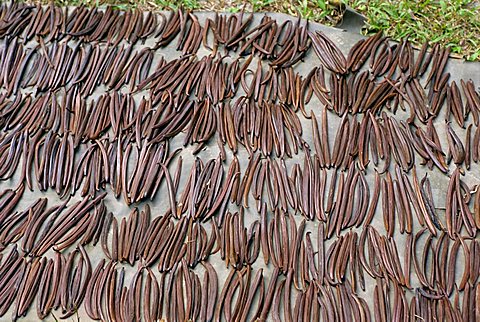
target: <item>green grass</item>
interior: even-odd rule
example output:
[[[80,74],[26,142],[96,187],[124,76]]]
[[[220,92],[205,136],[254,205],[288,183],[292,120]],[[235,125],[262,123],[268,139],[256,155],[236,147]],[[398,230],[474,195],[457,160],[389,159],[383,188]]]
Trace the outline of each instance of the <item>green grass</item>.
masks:
[[[259,12],[281,12],[290,14],[296,16],[300,14],[303,18],[319,22],[330,25],[334,25],[341,19],[342,11],[338,5],[340,0],[251,0],[247,1],[235,0],[199,0],[202,8],[209,10],[233,12],[237,12],[244,8],[248,11]]]
[[[419,45],[427,41],[431,43],[437,43],[450,48],[452,53],[471,61],[479,60],[480,56],[480,5],[479,1],[455,0],[422,0],[418,1],[412,0],[350,0],[350,5],[367,17],[366,33],[374,33],[382,29],[386,35],[398,40],[406,37],[412,42]]]
[[[427,41],[449,47],[454,55],[473,61],[480,60],[480,0],[332,0],[53,0],[60,5],[81,5],[94,6],[115,5],[118,9],[139,8],[158,10],[169,8],[175,9],[181,7],[186,9],[237,12],[243,9],[247,11],[262,12],[266,11],[287,13],[296,16],[300,14],[303,18],[334,26],[341,20],[346,4],[363,14],[366,18],[365,34],[375,33],[382,29],[386,35],[396,40],[407,38],[415,44],[419,45]],[[25,0],[47,3],[52,0]]]
[[[165,8],[170,7],[168,8],[176,9],[180,7],[193,10],[200,9],[201,7],[199,1],[195,0],[155,0],[154,3],[157,7],[158,6],[162,8]]]

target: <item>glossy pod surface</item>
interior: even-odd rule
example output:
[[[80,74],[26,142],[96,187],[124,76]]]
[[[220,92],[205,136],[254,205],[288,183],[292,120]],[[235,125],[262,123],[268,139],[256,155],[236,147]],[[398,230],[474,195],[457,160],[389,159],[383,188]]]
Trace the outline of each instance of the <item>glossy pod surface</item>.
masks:
[[[115,321],[475,321],[480,319],[480,245],[476,237],[480,228],[479,129],[480,100],[478,64],[460,75],[458,62],[449,58],[449,48],[426,44],[417,50],[406,40],[396,44],[379,34],[365,38],[293,18],[256,14],[205,14],[180,10],[159,13],[103,8],[42,6],[14,3],[0,5],[0,319],[69,319]]]

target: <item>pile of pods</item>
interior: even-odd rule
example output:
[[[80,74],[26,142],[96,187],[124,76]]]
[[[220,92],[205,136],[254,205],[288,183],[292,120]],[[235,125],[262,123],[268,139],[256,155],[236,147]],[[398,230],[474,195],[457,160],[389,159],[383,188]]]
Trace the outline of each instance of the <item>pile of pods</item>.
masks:
[[[358,41],[345,55],[327,35],[301,19],[278,22],[267,15],[215,14],[205,19],[185,10],[160,13],[79,7],[71,8],[14,3],[0,5],[0,312],[1,318],[66,319],[117,321],[480,321],[480,240],[480,183],[470,180],[480,161],[480,94],[472,80],[452,81],[446,69],[450,50],[426,44],[416,51],[407,40],[396,44],[379,34]],[[112,199],[129,209],[126,216],[112,205]],[[445,179],[439,188],[432,177]],[[312,63],[304,74],[306,57]]]

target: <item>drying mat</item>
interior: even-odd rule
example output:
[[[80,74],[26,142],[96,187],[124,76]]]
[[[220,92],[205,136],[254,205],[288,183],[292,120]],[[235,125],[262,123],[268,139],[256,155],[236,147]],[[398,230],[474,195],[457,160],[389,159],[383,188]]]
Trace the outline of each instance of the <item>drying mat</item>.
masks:
[[[316,218],[303,222],[305,211],[295,211],[289,203],[288,214],[282,210],[281,202],[279,202],[276,211],[272,209],[267,190],[268,178],[274,176],[275,167],[273,162],[280,166],[284,160],[289,176],[297,165],[304,174],[309,163],[305,163],[305,148],[299,146],[298,154],[293,152],[293,144],[289,140],[292,156],[283,155],[280,159],[273,151],[269,157],[273,160],[271,164],[259,148],[251,159],[245,147],[238,143],[238,152],[234,154],[225,142],[225,160],[221,162],[218,155],[222,152],[218,145],[219,129],[202,147],[197,143],[184,144],[193,114],[188,114],[185,118],[185,126],[181,132],[168,139],[168,155],[173,155],[173,151],[179,149],[168,165],[171,177],[174,179],[179,159],[182,158],[181,173],[178,183],[178,191],[175,198],[176,202],[180,202],[182,193],[187,185],[192,167],[201,163],[205,166],[210,160],[216,160],[215,167],[223,167],[223,179],[221,183],[221,192],[229,185],[228,170],[233,164],[235,155],[240,169],[239,182],[244,180],[246,170],[252,168],[253,160],[261,154],[260,164],[265,168],[264,177],[259,176],[258,181],[264,180],[265,184],[262,200],[267,204],[266,218],[262,218],[258,209],[259,201],[254,199],[252,191],[248,195],[248,201],[240,200],[240,204],[248,203],[248,207],[240,207],[229,202],[227,208],[230,213],[235,215],[220,214],[218,210],[212,215],[220,225],[219,234],[234,237],[245,230],[245,236],[252,236],[252,243],[248,245],[249,255],[232,252],[223,259],[220,255],[222,251],[207,256],[206,262],[212,265],[218,277],[218,290],[216,299],[212,300],[212,290],[198,289],[199,285],[205,285],[204,277],[206,273],[205,267],[200,262],[188,267],[190,252],[178,258],[185,258],[184,266],[181,261],[164,272],[159,272],[157,260],[150,265],[151,271],[159,283],[164,279],[166,290],[169,283],[173,283],[169,289],[177,288],[173,292],[165,293],[162,318],[166,319],[166,314],[170,314],[178,308],[166,308],[177,299],[183,298],[185,309],[189,304],[189,297],[186,293],[192,286],[197,289],[192,303],[198,303],[196,315],[199,321],[205,305],[205,298],[209,298],[215,305],[215,312],[222,302],[222,289],[225,293],[229,288],[224,288],[226,281],[233,280],[232,285],[242,285],[231,295],[225,294],[227,299],[232,301],[231,308],[227,309],[224,302],[221,312],[222,320],[250,320],[260,316],[265,303],[280,298],[279,309],[280,320],[289,320],[284,314],[287,284],[291,291],[290,300],[292,319],[296,320],[300,314],[302,319],[313,319],[312,314],[316,312],[325,320],[360,320],[365,317],[355,307],[360,308],[362,301],[366,303],[372,320],[391,320],[396,308],[399,307],[399,299],[394,295],[401,289],[409,303],[414,295],[418,299],[416,315],[428,320],[426,305],[432,305],[437,311],[446,306],[446,296],[442,293],[441,286],[433,282],[431,290],[421,285],[412,259],[410,270],[410,290],[405,285],[396,287],[396,277],[384,272],[393,268],[382,266],[373,259],[373,268],[381,274],[375,280],[363,268],[365,290],[362,290],[358,269],[361,264],[358,258],[360,252],[367,252],[368,246],[372,246],[375,254],[382,256],[381,245],[370,245],[366,242],[364,251],[346,243],[359,243],[362,232],[369,238],[377,231],[379,240],[387,242],[397,254],[400,265],[405,270],[405,257],[416,255],[421,266],[426,242],[430,242],[428,229],[419,234],[423,229],[415,213],[413,201],[410,206],[413,220],[411,233],[402,233],[399,224],[399,208],[394,214],[394,226],[391,238],[387,238],[387,233],[384,221],[384,214],[396,201],[385,199],[381,193],[371,225],[374,229],[366,230],[361,222],[358,227],[339,228],[340,237],[333,231],[332,236],[324,241],[318,241],[319,229],[326,229],[324,236],[328,231],[328,226]],[[134,303],[143,317],[145,289],[149,274],[146,269],[139,271],[144,259],[135,259],[133,266],[125,261],[118,261],[112,268],[101,246],[101,240],[106,233],[107,245],[112,256],[113,227],[108,226],[99,232],[100,239],[97,244],[87,243],[83,247],[91,263],[92,275],[101,262],[105,259],[104,270],[116,271],[118,279],[124,268],[124,281],[126,296],[124,301],[115,302],[108,308],[107,295],[103,295],[104,315],[97,317],[109,320],[108,312],[110,308],[124,309]],[[473,298],[478,282],[475,278],[475,270],[478,275],[478,255],[474,256],[476,249],[468,235],[464,227],[460,235],[465,237],[460,244],[458,236],[450,236],[458,242],[451,240],[447,248],[457,247],[458,255],[454,260],[455,272],[436,278],[444,279],[454,273],[453,283],[462,290],[454,288],[450,298],[452,308],[458,296],[459,310],[467,320],[475,321],[475,308]],[[146,201],[142,200],[131,205],[127,205],[121,188],[119,197],[115,198],[111,187],[108,183],[105,189],[106,195],[102,201],[107,211],[101,212],[100,203],[90,209],[91,221],[97,215],[107,216],[110,211],[118,222],[118,231],[122,230],[121,223],[124,218],[129,218],[135,206],[139,212],[145,211],[147,204],[151,213],[149,221],[142,233],[138,231],[131,237],[132,241],[141,239],[155,219],[165,215],[170,208],[169,191],[165,179],[163,179],[153,199]],[[440,223],[431,229],[438,235],[431,239],[431,246],[445,245],[448,236],[441,237],[441,229],[446,229],[445,213],[447,190],[453,173],[456,167],[453,161],[449,164],[448,174],[444,174],[434,165],[432,170],[422,164],[420,155],[415,152],[415,168],[406,170],[406,178],[413,183],[412,173],[415,172],[419,182],[427,174],[430,184],[433,204]],[[358,190],[351,190],[353,194],[345,193],[341,202],[337,197],[340,180],[347,180],[352,173],[358,173],[357,182],[360,187],[360,177],[364,178],[369,190],[369,202],[373,197],[376,172],[383,168],[383,160],[376,167],[371,160],[364,171],[360,171],[357,163],[357,156],[353,155],[354,164],[347,164],[347,168],[340,166],[336,170],[332,167],[324,171],[328,176],[326,180],[325,205],[328,203],[327,198],[333,175],[338,174],[332,211],[324,217],[329,218],[337,207],[343,209],[339,216],[342,220],[347,209],[341,208],[343,203],[353,199],[355,207],[360,200]],[[340,29],[327,27],[310,22],[307,29],[314,34],[319,30],[336,45],[346,57],[353,45],[365,38],[357,34],[346,32]],[[55,189],[51,188],[41,192],[32,167],[33,191],[25,190],[15,209],[19,212],[24,211],[40,198],[48,198],[47,208],[64,203],[67,199],[61,199]],[[461,80],[467,81],[471,79],[477,85],[480,68],[478,64],[449,59],[446,69],[443,73],[450,73],[449,84],[455,81],[459,87]],[[182,51],[177,49],[177,36],[159,48],[152,51],[151,64],[148,75],[154,74],[156,65],[163,59],[170,62],[182,56]],[[340,116],[329,109],[326,113],[328,121],[328,138],[331,154],[337,145],[336,134],[346,117],[352,123],[354,118],[361,123],[366,114],[362,113],[355,115]],[[322,62],[311,47],[306,53],[293,67],[292,72],[302,80],[306,79],[314,67],[320,67]],[[263,244],[260,240],[260,235],[265,231],[269,231],[269,226],[273,229],[269,232],[274,240],[273,255],[286,257],[288,264],[277,263],[280,268],[276,271],[271,254],[268,265],[264,259]],[[466,173],[460,180],[468,187],[463,189],[473,193],[469,204],[471,211],[474,212],[474,198],[479,175],[477,164],[472,162],[468,172],[463,163],[459,165]],[[315,146],[311,120],[306,118],[299,109],[295,114],[301,125],[302,132],[301,137],[310,149],[310,157],[314,160]],[[259,55],[255,55],[248,68],[253,72],[248,72],[237,82],[244,82],[250,87],[255,80],[254,76],[260,60],[264,78],[268,74],[271,61],[264,56],[259,60]],[[292,21],[291,28],[296,27],[297,19],[283,14],[255,14],[247,30],[251,30],[269,16],[279,27],[286,21]],[[102,84],[93,88],[90,95],[78,95],[78,101],[70,102],[72,105],[85,103],[88,107],[91,101],[97,101],[113,90]],[[433,121],[445,154],[448,147],[445,119],[446,103]],[[124,39],[118,46],[118,50],[133,50],[129,57],[134,57],[135,53],[142,53],[142,49],[155,47],[160,38],[149,37],[137,43],[132,49]],[[130,94],[130,84],[122,86],[119,90],[133,99],[135,108],[133,116],[141,104],[141,99],[154,100],[148,88]],[[310,116],[310,110],[315,114],[321,128],[324,105],[314,93],[311,99],[305,106],[306,114]],[[212,229],[212,221],[195,220],[195,226],[189,226],[188,220],[184,219],[182,228],[178,230],[192,234],[193,227],[203,227],[209,240],[214,233]],[[336,263],[330,259],[324,263],[324,274],[331,276],[320,280],[316,274],[321,271],[318,261],[318,245],[323,245],[325,256],[331,256],[332,251],[340,257]],[[210,102],[215,111],[215,117],[218,117],[218,111],[227,100],[233,108],[241,95],[246,95],[245,90],[239,85],[234,96],[223,102]],[[465,145],[466,127],[474,122],[471,112],[463,127],[458,126],[451,114],[450,119],[452,128]],[[26,44],[18,44],[26,48],[36,48],[38,54],[37,58],[53,47],[52,42],[47,39],[44,44],[38,44],[34,38]],[[11,179],[1,182],[1,190],[17,188],[21,177],[21,162]],[[75,150],[75,165],[79,162],[80,158],[88,148],[101,143],[91,140],[83,140]],[[85,311],[84,300],[78,309],[69,309],[73,313],[68,319],[87,321],[93,318]],[[400,122],[409,119],[410,113],[407,104],[407,111],[403,111],[399,108],[394,115],[383,103],[382,108],[388,116]],[[130,298],[134,299],[134,292],[130,291],[138,272],[143,276],[138,291],[141,296],[141,303],[129,302]],[[22,257],[22,242],[29,236],[20,236],[20,240],[8,244],[2,252],[4,262],[15,244]],[[30,92],[33,97],[46,94],[48,89],[38,90],[35,85],[20,89],[24,100]],[[194,16],[203,28],[208,18],[215,22],[217,15],[213,13],[195,12]],[[298,230],[305,225],[299,240],[304,245],[296,249],[291,232],[294,221]],[[35,296],[24,320],[38,321],[36,309],[38,299]],[[314,200],[319,197],[317,188],[302,194],[301,190],[297,191],[299,200]],[[425,270],[430,273],[435,266],[440,267],[438,262],[432,262],[432,248],[430,248],[425,268],[420,268],[421,272]],[[135,134],[131,135],[131,149],[135,150],[139,141],[143,147],[147,143],[144,133],[140,133],[140,142]],[[84,187],[86,178],[68,202],[67,209],[77,201],[84,200],[79,194]],[[137,165],[137,154],[133,152],[127,166],[129,177],[133,174]],[[228,57],[222,58],[228,67],[238,56],[238,48],[228,52]],[[164,230],[160,235],[151,234],[154,239],[172,238],[176,235],[173,230]],[[61,85],[52,92],[60,104],[65,104],[62,100],[65,95]],[[1,61],[7,61],[8,57],[4,50],[15,38],[6,39],[5,34],[2,40],[3,55]],[[194,54],[200,59],[211,54],[211,50],[201,46]],[[81,237],[71,246],[61,251],[65,259],[75,250]],[[395,170],[397,163],[393,156],[388,170],[393,179],[397,178]],[[227,241],[222,244],[218,238],[212,249],[236,247]],[[205,180],[201,186],[192,185],[192,189],[210,189],[208,185],[213,185],[213,181]],[[52,260],[57,256],[50,246],[42,256]],[[197,243],[196,239],[189,240],[188,236],[183,236],[184,241],[179,243],[187,249],[191,243]],[[251,257],[255,259],[251,265],[235,262],[242,257]],[[13,305],[1,319],[10,320],[17,306]],[[80,36],[72,35],[67,44],[74,49]],[[4,94],[8,89],[6,84],[10,84],[9,75],[1,74],[5,81],[1,87]],[[85,127],[94,129],[101,120],[91,118]],[[314,267],[314,271],[306,272],[306,276],[297,269],[302,265]],[[254,287],[255,277],[260,277],[264,288],[259,287],[256,293]],[[431,70],[431,64],[422,78],[418,77],[422,85],[426,85],[426,80]],[[63,314],[60,309],[47,316],[46,320],[54,320],[53,315],[58,318]],[[416,253],[412,255],[411,238],[419,236],[416,246]],[[467,284],[461,282],[466,268],[471,269]],[[281,231],[285,226],[288,231],[287,244],[283,243]],[[325,69],[326,87],[331,88],[329,69]],[[285,109],[293,110],[295,104],[286,98]],[[427,126],[417,119],[414,120],[414,125],[425,130]],[[261,243],[258,257],[253,256],[256,242]],[[290,265],[297,267],[295,278],[293,273],[287,278]],[[99,138],[113,137],[110,128],[107,133],[100,133]],[[407,95],[402,87],[398,92],[393,90],[394,96]],[[77,82],[77,86],[81,87],[87,82],[89,75],[85,75],[85,80]],[[273,303],[266,320],[273,320]],[[75,253],[74,266],[78,263],[81,253]],[[465,257],[464,245],[473,251]],[[207,41],[212,45],[213,37],[211,30]],[[370,62],[370,56],[361,70],[366,70]],[[158,166],[155,171],[156,176],[162,172],[162,167]],[[273,72],[278,72],[286,68],[278,65]],[[472,141],[477,125],[474,123],[471,134]],[[384,79],[383,75],[373,79],[378,83]],[[168,99],[168,91],[157,97]],[[4,33],[15,32],[14,28],[8,29],[4,28]],[[98,148],[96,159],[101,159],[102,153]],[[171,222],[177,227],[179,220],[171,218]],[[78,226],[85,223],[83,217],[78,219]],[[185,296],[175,295],[178,290],[185,292]],[[248,55],[238,61],[243,64],[248,59]],[[308,258],[310,244],[312,247],[311,253],[314,257]],[[217,53],[224,56],[222,45]],[[270,284],[273,278],[277,278],[273,288]],[[16,283],[15,287],[21,289],[25,285]],[[48,225],[48,220],[44,219],[42,228]],[[289,89],[286,94],[296,93],[294,89]],[[386,295],[383,306],[378,302]],[[382,308],[390,313],[383,317]],[[241,274],[232,273],[235,266]],[[195,102],[195,93],[188,98]],[[227,231],[227,221],[229,229],[234,229],[236,233]],[[27,210],[22,217],[30,218]],[[305,27],[305,21],[301,21],[299,27]],[[189,217],[188,213],[182,213],[180,217]],[[262,289],[264,293],[262,299],[258,301]],[[68,7],[68,12],[71,13],[76,9]],[[385,263],[393,262],[393,258],[388,258]],[[96,197],[102,194],[103,190],[96,192]],[[242,276],[242,284],[237,280],[238,276]],[[87,297],[90,289],[86,281]],[[247,299],[249,295],[253,296],[251,303]],[[143,174],[143,180],[148,181],[147,175]],[[107,293],[108,286],[106,284],[103,294]],[[154,148],[158,148],[162,144],[157,142]],[[480,106],[471,106],[470,109],[478,109]],[[241,119],[236,118],[235,122],[245,122]],[[3,134],[5,135],[14,131],[10,129]],[[384,173],[379,176],[386,179],[387,175]],[[274,219],[278,229],[271,224]],[[240,288],[243,292],[243,296],[238,295]],[[16,95],[7,98],[14,101]],[[462,220],[459,212],[456,220]],[[30,261],[31,257],[27,255],[25,260]],[[144,12],[143,17],[147,19],[148,14]],[[161,106],[157,101],[154,108]],[[338,247],[330,248],[335,242]],[[291,41],[298,41],[293,35]],[[203,199],[199,198],[197,208]],[[79,228],[75,226],[68,233]],[[89,283],[94,283],[95,279],[91,278]],[[465,305],[464,298],[470,298]],[[188,319],[190,314],[186,313],[184,317]],[[464,95],[463,103],[468,104]],[[341,271],[345,272],[343,276],[338,275]],[[171,13],[163,13],[168,18]],[[227,126],[240,126],[234,123]],[[353,134],[350,140],[356,141]],[[248,15],[244,14],[243,19],[247,19]],[[29,136],[27,140],[30,141],[34,139]],[[9,216],[13,216],[13,210],[11,210]],[[452,257],[450,251],[446,257]],[[221,16],[230,17],[229,13]],[[281,105],[276,101],[276,108]],[[219,69],[213,73],[220,74]],[[190,272],[189,278],[184,274]],[[387,207],[381,206],[384,201]],[[397,72],[393,78],[399,77]],[[444,265],[448,262],[443,258]],[[184,19],[189,15],[184,13]],[[190,76],[186,74],[179,78]],[[216,96],[209,92],[207,95]],[[253,103],[258,105],[260,100]],[[205,237],[202,242],[207,243]],[[414,57],[418,56],[417,50]],[[71,84],[66,84],[69,89]],[[12,226],[10,231],[17,226]],[[381,115],[375,115],[378,119]],[[202,216],[206,216],[207,210]],[[261,275],[255,275],[261,271]],[[135,125],[128,130],[134,129]],[[143,121],[148,120],[148,116]],[[419,311],[421,306],[423,311]],[[280,234],[276,235],[277,230]]]

